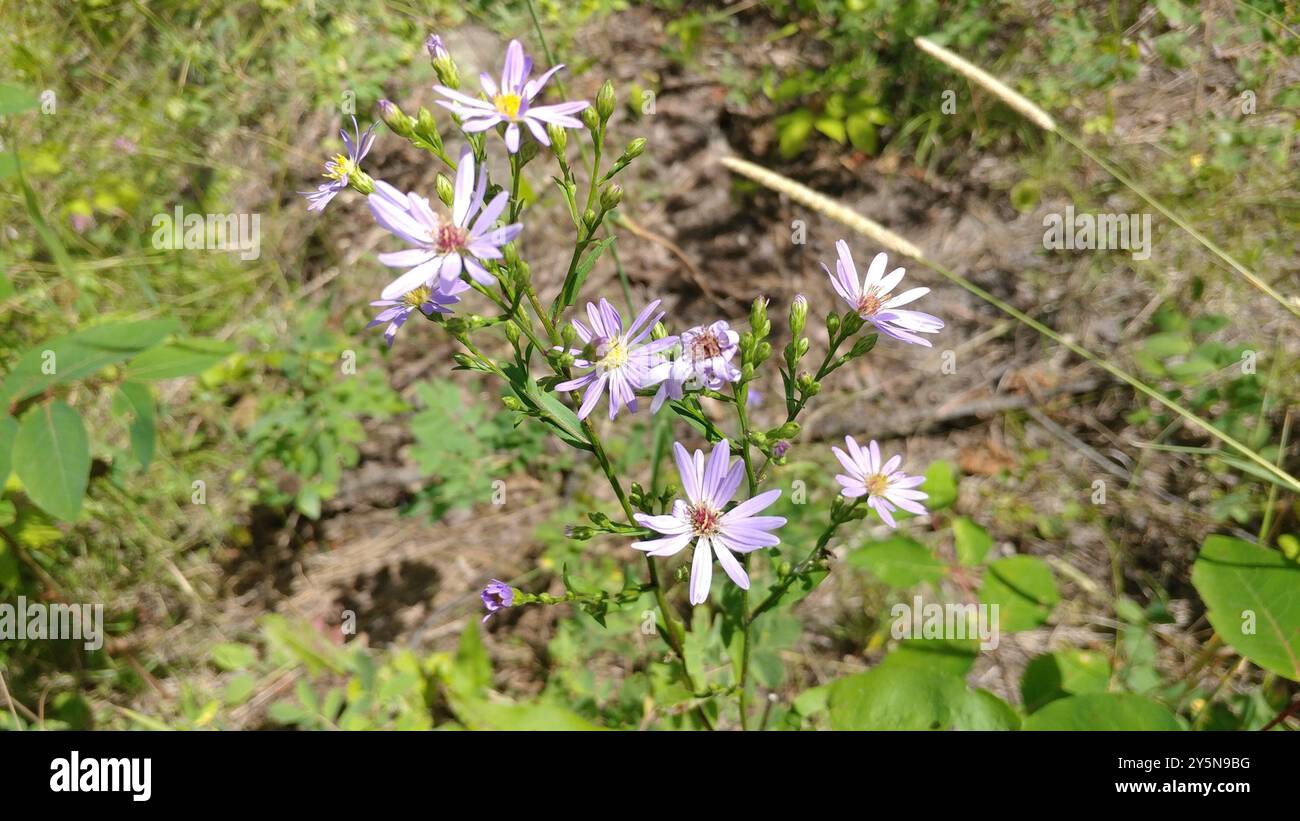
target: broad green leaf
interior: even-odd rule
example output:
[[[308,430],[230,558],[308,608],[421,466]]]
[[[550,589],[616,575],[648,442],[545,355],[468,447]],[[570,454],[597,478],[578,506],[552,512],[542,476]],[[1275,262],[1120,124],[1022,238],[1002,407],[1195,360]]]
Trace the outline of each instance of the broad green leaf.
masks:
[[[243,672],[232,677],[227,683],[223,691],[222,699],[226,705],[231,706],[242,704],[251,697],[256,687],[257,678],[251,673]]]
[[[880,541],[866,544],[849,555],[848,560],[850,564],[867,569],[880,580],[894,588],[909,588],[924,581],[934,583],[941,579],[947,571],[947,567],[924,546],[906,536],[896,536]]]
[[[200,373],[221,362],[235,350],[235,345],[217,340],[189,338],[173,340],[163,345],[146,350],[130,361],[126,368],[127,378],[137,381],[149,381],[176,378]]]
[[[1006,633],[1031,629],[1045,622],[1059,599],[1059,592],[1049,567],[1040,558],[1024,555],[1017,555],[994,561],[986,567],[980,593],[980,600],[987,605],[999,605],[1001,630]]]
[[[1104,653],[1074,649],[1066,649],[1036,657],[1027,665],[1020,682],[1020,689],[1025,710],[1032,713],[1054,700],[1077,694],[1105,692],[1108,688],[1111,670],[1109,660]]]
[[[20,401],[57,385],[92,375],[110,365],[124,361],[157,344],[177,328],[175,320],[152,320],[126,323],[114,322],[99,325],[40,343],[25,353],[6,377],[0,392],[0,400],[10,403]]]
[[[904,665],[882,666],[837,680],[831,686],[829,703],[831,728],[837,730],[915,730],[948,729],[953,725],[955,715],[969,694],[963,682],[959,676]]]
[[[254,665],[257,659],[257,653],[253,648],[247,645],[235,643],[221,643],[212,647],[211,656],[213,663],[222,670],[229,671],[235,671],[246,670]]]
[[[1174,714],[1158,703],[1138,695],[1114,693],[1096,693],[1068,697],[1050,703],[1025,719],[1022,729],[1033,731],[1164,731],[1185,729]]]
[[[491,663],[481,639],[478,619],[470,619],[461,634],[455,658],[455,663],[448,675],[448,686],[459,696],[467,699],[472,698],[490,685],[492,673]]]
[[[964,676],[972,667],[979,651],[979,641],[975,639],[928,639],[915,637],[900,641],[897,647],[885,657],[880,666],[905,666],[960,676]]]
[[[1292,680],[1300,680],[1300,566],[1279,552],[1238,539],[1217,535],[1207,538],[1193,567],[1192,582],[1208,608],[1208,619],[1222,639],[1235,650],[1262,668]]]
[[[958,700],[953,707],[953,729],[972,731],[993,730],[1006,731],[1020,729],[1021,718],[1013,707],[989,691],[981,689],[967,692],[964,698]]]
[[[13,465],[29,497],[39,507],[56,518],[72,522],[79,515],[88,483],[91,464],[88,438],[80,415],[65,403],[55,401],[32,408],[21,420],[13,451]]]
[[[18,421],[9,416],[0,416],[0,492],[2,494],[4,485],[7,480],[12,469],[12,458],[14,443],[18,429]]]
[[[993,544],[992,538],[984,529],[967,517],[959,517],[953,520],[953,528],[955,540],[955,549],[959,561],[963,566],[972,567],[982,564]]]
[[[6,83],[0,85],[0,116],[5,116],[37,108],[40,104],[39,98],[26,88]]]
[[[957,497],[957,475],[956,468],[950,463],[942,459],[931,464],[926,471],[925,480],[919,489],[927,493],[929,498],[925,502],[925,506],[932,511],[944,508],[954,503]]]

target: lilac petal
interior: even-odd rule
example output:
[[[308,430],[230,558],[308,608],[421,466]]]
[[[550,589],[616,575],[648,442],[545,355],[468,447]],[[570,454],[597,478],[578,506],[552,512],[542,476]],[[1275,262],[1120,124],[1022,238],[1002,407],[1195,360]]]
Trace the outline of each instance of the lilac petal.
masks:
[[[455,280],[459,277],[462,267],[462,259],[459,254],[452,253],[446,255],[443,259],[442,265],[439,271],[439,277],[442,283],[448,284]]]
[[[524,116],[523,121],[535,138],[541,145],[549,147],[551,143],[548,135],[542,123],[534,117]]]
[[[671,556],[679,552],[694,538],[693,533],[689,532],[671,535],[662,538],[634,543],[632,547],[636,549],[645,551],[651,556]]]
[[[760,494],[738,505],[730,511],[724,514],[722,518],[723,522],[732,523],[749,517],[773,504],[781,494],[781,489],[773,489]]]
[[[729,467],[730,448],[728,439],[721,439],[715,446],[708,460],[703,477],[702,488],[702,495],[704,499],[715,505],[724,504],[725,500],[717,500],[716,495],[719,486],[725,478]]]
[[[652,515],[641,513],[635,513],[634,520],[639,524],[662,534],[671,535],[676,535],[690,530],[690,523],[671,515]]]
[[[483,285],[490,285],[495,282],[495,278],[477,261],[471,258],[464,258],[463,261],[465,269],[476,282]],[[465,284],[459,280],[455,281]]]
[[[522,90],[526,68],[524,53],[521,43],[517,40],[512,40],[508,45],[502,73],[501,90],[506,93],[515,92]]]
[[[719,484],[713,495],[715,503],[720,506],[729,503],[734,495],[745,475],[743,461],[737,460]]]
[[[385,287],[381,293],[381,297],[385,299],[395,299],[426,283],[433,275],[440,262],[439,258],[435,258],[406,272]]]
[[[501,191],[481,212],[474,222],[471,233],[480,235],[487,229],[491,228],[505,209],[509,196],[506,191]]]
[[[697,471],[695,463],[690,453],[679,443],[674,442],[674,456],[685,493],[692,505],[699,502],[701,498],[700,475]]]
[[[449,98],[462,106],[468,107],[472,109],[478,109],[496,112],[495,106],[490,102],[471,97],[458,91],[442,85],[434,85],[433,90],[440,94]]]
[[[888,294],[899,284],[904,277],[905,273],[904,269],[900,267],[895,269],[887,275],[882,278],[876,287],[877,292],[881,294]]]
[[[483,89],[489,97],[496,97],[499,93],[499,88],[494,78],[487,72],[480,73],[480,82]]]
[[[863,291],[871,290],[874,287],[878,287],[885,272],[887,265],[887,254],[884,252],[880,252],[875,255],[870,265],[862,286]]]
[[[528,82],[524,87],[522,96],[531,101],[541,90],[553,75],[564,67],[564,64],[558,64],[538,77]]]
[[[573,379],[560,383],[555,386],[555,391],[560,392],[569,392],[577,390],[593,382],[597,377],[595,373],[588,373]]]
[[[465,119],[462,123],[462,130],[468,133],[476,133],[488,130],[503,121],[503,118],[498,114],[482,117],[483,118],[476,117],[472,119]]]
[[[377,259],[382,264],[389,267],[410,268],[420,265],[432,258],[438,256],[437,252],[423,248],[412,248],[393,252],[377,254]]]
[[[690,593],[689,600],[692,605],[699,605],[707,600],[711,584],[712,564],[712,549],[709,537],[700,537],[694,551],[690,579]]]
[[[850,474],[861,472],[861,467],[857,465],[851,457],[838,447],[832,446],[832,452]]]
[[[577,415],[581,419],[585,419],[594,409],[603,392],[608,378],[602,374],[596,380],[594,384],[587,388],[584,398]]]
[[[453,221],[456,226],[464,227],[475,183],[473,154],[467,146],[462,152],[459,159],[455,183],[453,199]]]
[[[507,148],[510,153],[518,153],[520,142],[520,131],[518,125],[514,123],[510,123],[507,127],[505,134],[505,140]]]
[[[742,589],[748,590],[750,585],[749,577],[739,562],[724,544],[725,539],[713,538],[713,549],[721,566],[734,583]]]

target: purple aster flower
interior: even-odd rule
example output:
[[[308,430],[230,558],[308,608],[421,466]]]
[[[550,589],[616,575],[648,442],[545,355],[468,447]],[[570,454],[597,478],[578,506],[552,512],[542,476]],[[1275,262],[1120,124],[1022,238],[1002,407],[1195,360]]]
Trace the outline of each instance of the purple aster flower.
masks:
[[[514,591],[509,585],[493,578],[481,593],[481,599],[488,612],[481,621],[485,624],[492,615],[498,611],[513,606]]]
[[[897,454],[882,464],[880,451],[877,442],[872,440],[864,450],[851,436],[846,438],[848,453],[837,447],[832,447],[833,452],[849,474],[834,477],[842,486],[841,494],[848,498],[868,497],[867,503],[889,527],[896,528],[896,523],[891,514],[897,507],[920,516],[928,512],[918,501],[929,497],[927,493],[914,489],[925,481],[923,476],[908,476],[898,469],[902,459]]]
[[[352,175],[360,173],[360,163],[369,152],[375,139],[374,130],[377,124],[373,122],[363,135],[354,115],[353,120],[355,138],[349,135],[345,129],[339,132],[348,154],[336,154],[334,158],[326,162],[324,176],[330,181],[320,185],[316,191],[299,193],[307,198],[309,203],[308,211],[322,211],[337,194],[348,186]]]
[[[706,326],[697,326],[682,333],[680,337],[681,351],[674,361],[660,365],[655,377],[662,382],[652,402],[652,412],[657,412],[665,400],[681,400],[685,389],[698,388],[720,389],[727,383],[734,383],[740,379],[742,373],[732,362],[739,350],[739,334],[730,329],[726,321],[718,321]]]
[[[499,84],[492,76],[485,72],[479,76],[486,99],[477,99],[442,85],[435,85],[434,90],[450,99],[437,102],[462,118],[462,128],[468,132],[480,132],[506,122],[505,141],[510,153],[518,152],[520,142],[520,124],[525,125],[542,145],[550,145],[545,126],[552,123],[565,128],[581,128],[583,124],[572,116],[588,107],[588,101],[578,101],[542,106],[531,105],[553,74],[564,67],[558,64],[535,79],[530,79],[532,60],[526,56],[519,41],[513,39],[508,47]]]
[[[637,543],[632,546],[653,556],[671,556],[695,542],[690,579],[690,603],[697,606],[707,600],[711,584],[713,560],[715,556],[733,582],[743,589],[749,589],[749,578],[735,555],[779,544],[779,538],[770,532],[786,524],[785,517],[754,515],[770,506],[780,495],[780,489],[766,491],[723,512],[745,476],[742,461],[730,462],[729,442],[724,439],[717,443],[707,461],[702,451],[689,452],[679,443],[674,443],[674,454],[687,500],[677,499],[669,515],[635,514],[638,523],[660,534],[662,538]]]
[[[904,277],[904,269],[900,267],[885,275],[887,256],[883,251],[873,258],[864,281],[860,281],[847,243],[841,240],[836,243],[838,258],[834,275],[823,263],[823,268],[828,274],[835,289],[862,319],[873,324],[881,333],[899,340],[930,347],[931,343],[917,333],[936,333],[945,326],[943,321],[936,317],[922,312],[898,309],[903,305],[910,303],[928,293],[930,289],[922,287],[910,289],[896,296],[890,294]]]
[[[451,220],[440,218],[431,208],[428,200],[413,193],[404,194],[383,181],[375,181],[375,191],[368,198],[370,208],[377,222],[388,231],[415,247],[378,255],[379,261],[387,266],[409,269],[386,287],[380,295],[385,299],[395,299],[438,276],[445,288],[460,277],[462,270],[479,283],[488,284],[494,281],[480,261],[502,259],[500,247],[516,238],[523,227],[517,223],[498,228],[494,226],[507,205],[508,195],[504,190],[484,206],[487,176],[481,169],[476,182],[474,157],[467,147],[460,157],[455,184]]]
[[[653,314],[661,301],[655,299],[637,316],[631,327],[624,331],[621,314],[603,297],[598,305],[588,302],[586,311],[591,328],[576,319],[572,323],[585,348],[569,352],[576,357],[575,367],[590,370],[581,376],[556,385],[557,392],[586,389],[577,416],[583,420],[591,413],[605,389],[609,390],[609,419],[615,419],[620,407],[627,406],[634,414],[637,409],[636,390],[652,387],[665,376],[660,367],[665,362],[659,353],[677,343],[677,337],[671,336],[648,342],[643,342],[665,313]]]
[[[382,299],[370,302],[371,306],[384,309],[365,327],[369,328],[388,322],[384,335],[390,349],[397,333],[414,311],[419,310],[427,316],[452,313],[450,306],[460,301],[458,294],[468,289],[470,285],[459,279],[447,284],[442,283],[436,276],[427,282],[405,293],[396,299]]]

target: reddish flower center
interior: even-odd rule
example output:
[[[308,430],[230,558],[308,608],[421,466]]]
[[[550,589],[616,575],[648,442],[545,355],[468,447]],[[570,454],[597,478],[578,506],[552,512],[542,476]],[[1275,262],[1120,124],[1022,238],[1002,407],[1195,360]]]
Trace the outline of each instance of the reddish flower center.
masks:
[[[721,514],[720,512],[705,502],[700,503],[689,507],[689,517],[691,525],[695,534],[701,536],[712,536],[718,532]]]
[[[876,314],[881,308],[883,303],[881,298],[874,291],[863,294],[856,307],[857,313],[864,319],[868,318]]]
[[[469,240],[469,230],[449,223],[444,223],[437,229],[434,239],[437,250],[442,253],[449,253],[462,250]]]
[[[697,360],[714,358],[721,355],[722,345],[716,334],[709,330],[694,336],[691,342],[690,351],[692,358]]]

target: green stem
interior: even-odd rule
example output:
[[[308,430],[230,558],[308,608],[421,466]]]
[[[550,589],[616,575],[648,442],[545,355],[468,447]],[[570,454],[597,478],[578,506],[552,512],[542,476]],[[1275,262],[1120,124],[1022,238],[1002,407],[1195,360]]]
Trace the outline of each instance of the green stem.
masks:
[[[794,582],[808,572],[816,562],[824,558],[825,549],[839,526],[852,519],[852,514],[860,500],[854,500],[851,504],[833,506],[831,520],[814,547],[804,559],[792,568],[772,590],[759,606],[755,608],[748,618],[750,625],[760,615],[775,606]]]

